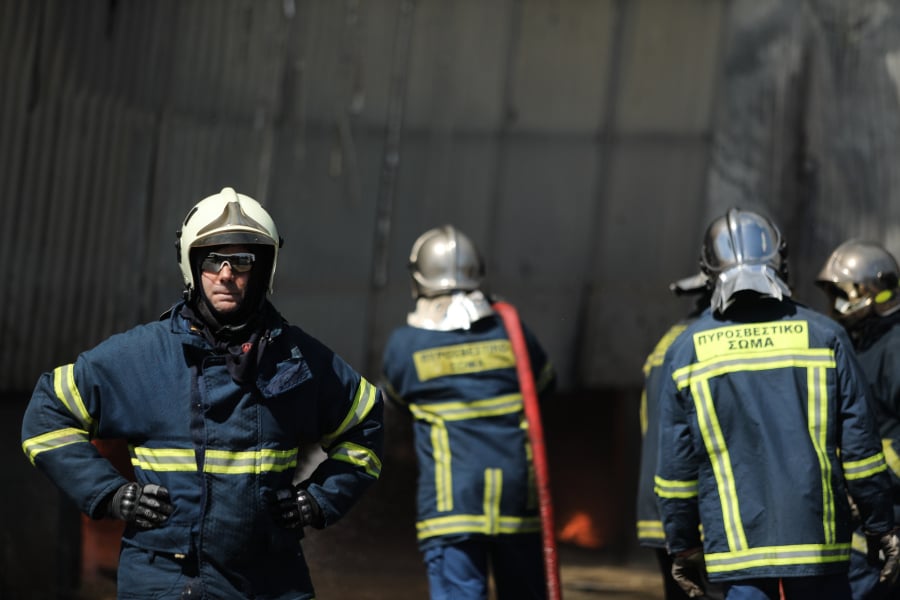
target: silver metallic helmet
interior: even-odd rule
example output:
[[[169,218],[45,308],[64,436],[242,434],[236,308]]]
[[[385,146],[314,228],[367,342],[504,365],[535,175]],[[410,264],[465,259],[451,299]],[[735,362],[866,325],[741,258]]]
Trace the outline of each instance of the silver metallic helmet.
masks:
[[[457,291],[473,291],[480,288],[484,275],[484,263],[476,247],[466,235],[451,225],[445,225],[425,232],[413,244],[409,259],[409,267],[413,285],[413,298],[434,297]]]
[[[829,297],[833,317],[850,329],[868,316],[886,316],[895,312],[900,306],[900,291],[897,286],[900,273],[896,259],[883,247],[877,243],[852,239],[840,244],[831,254],[817,277],[816,283]]]
[[[272,262],[267,284],[268,293],[272,293],[278,251],[282,243],[273,220],[267,211],[253,198],[239,193],[227,186],[220,193],[212,195],[200,201],[189,211],[177,233],[176,247],[178,260],[185,286],[188,292],[198,289],[191,263],[191,250],[203,247],[240,244],[268,246],[272,248]]]
[[[712,221],[706,232],[700,258],[701,269],[708,277],[713,288],[711,305],[716,312],[723,312],[733,303],[738,292],[749,291],[780,300],[785,296],[790,296],[791,292],[787,282],[787,247],[776,225],[766,217],[750,211],[732,208],[724,215]]]

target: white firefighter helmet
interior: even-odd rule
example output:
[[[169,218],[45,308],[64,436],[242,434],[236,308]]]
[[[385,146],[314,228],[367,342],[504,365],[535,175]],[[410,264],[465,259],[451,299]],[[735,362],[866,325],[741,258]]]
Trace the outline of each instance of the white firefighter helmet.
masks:
[[[191,250],[203,247],[240,244],[268,246],[272,248],[272,262],[267,284],[268,293],[272,293],[278,251],[282,243],[273,220],[260,203],[250,197],[236,192],[233,188],[225,187],[218,193],[207,197],[200,201],[189,211],[177,233],[176,249],[180,268],[186,288],[189,292],[198,289],[191,262]]]
[[[700,261],[702,271],[708,276],[713,289],[711,305],[716,312],[723,312],[733,303],[738,292],[749,291],[780,300],[785,296],[790,296],[791,292],[787,282],[787,247],[776,225],[766,217],[751,211],[732,208],[724,215],[712,221],[705,234]]]
[[[473,291],[480,288],[484,274],[484,263],[476,247],[468,237],[452,225],[446,225],[425,231],[413,244],[409,259],[409,268],[413,283],[413,298],[432,297],[460,291]]]
[[[898,287],[900,269],[894,256],[878,243],[852,239],[839,245],[831,254],[817,277],[816,283],[829,297],[833,317],[850,329],[868,316],[887,316],[900,308],[900,291]]]

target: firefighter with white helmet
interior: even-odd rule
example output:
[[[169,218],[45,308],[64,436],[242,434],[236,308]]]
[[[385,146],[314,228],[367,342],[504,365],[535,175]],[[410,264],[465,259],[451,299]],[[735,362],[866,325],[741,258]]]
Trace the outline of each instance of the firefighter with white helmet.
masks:
[[[408,263],[416,309],[407,316],[407,324],[392,331],[383,354],[383,374],[389,398],[412,413],[419,473],[417,497],[417,538],[427,566],[431,599],[462,600],[487,598],[490,563],[499,599],[543,598],[547,592],[542,555],[541,520],[522,396],[510,337],[484,289],[484,261],[472,241],[456,227],[447,225],[425,231],[413,244]],[[533,333],[523,330],[538,392],[546,396],[552,389],[555,378],[552,366]]]
[[[900,452],[900,325],[900,288],[898,284],[900,269],[894,256],[880,243],[858,239],[850,239],[837,246],[826,260],[815,282],[827,296],[832,317],[844,326],[850,335],[877,408],[879,430],[892,482],[895,521],[900,523]],[[861,529],[855,532],[850,574],[854,600],[865,600],[888,597],[889,592],[885,583],[879,583],[878,570],[868,559],[869,549]]]
[[[309,599],[315,595],[300,543],[305,527],[324,528],[341,518],[380,474],[383,437],[381,396],[376,388],[321,342],[286,321],[269,301],[281,240],[271,216],[257,201],[228,187],[194,205],[183,221],[176,244],[186,296],[159,319],[116,335],[39,378],[22,425],[24,453],[89,517],[122,519],[126,523],[118,567],[118,595],[138,599],[163,597]],[[136,480],[130,481],[97,452],[92,439],[126,439]],[[300,449],[310,442],[318,442],[328,456],[304,481],[294,481]]]
[[[704,577],[724,587],[725,598],[805,598],[822,600],[851,598],[848,572],[852,531],[848,493],[855,501],[871,544],[884,554],[879,576],[886,581],[896,580],[900,550],[889,496],[890,482],[863,373],[845,331],[836,322],[792,300],[786,277],[786,245],[776,225],[764,215],[734,208],[711,222],[704,237],[700,265],[712,284],[712,306],[678,336],[665,355],[660,403],[659,448],[655,485],[668,549],[673,558],[673,576],[691,598],[704,593]]]

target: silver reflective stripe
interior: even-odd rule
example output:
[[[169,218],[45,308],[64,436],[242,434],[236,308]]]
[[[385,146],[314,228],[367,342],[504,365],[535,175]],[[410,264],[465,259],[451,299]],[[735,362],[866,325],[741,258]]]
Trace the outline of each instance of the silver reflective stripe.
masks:
[[[72,415],[77,418],[85,431],[91,431],[93,426],[93,421],[84,404],[74,379],[74,364],[68,364],[56,368],[53,372],[53,386],[57,397]]]
[[[87,431],[75,428],[67,428],[59,430],[53,431],[27,439],[22,444],[23,450],[33,465],[36,457],[41,453],[47,451],[52,450],[75,443],[89,443],[90,439]]]
[[[364,378],[361,378],[351,407],[343,421],[336,430],[322,437],[322,444],[327,448],[339,436],[356,425],[364,420],[376,403],[378,398],[378,392],[377,388]]]

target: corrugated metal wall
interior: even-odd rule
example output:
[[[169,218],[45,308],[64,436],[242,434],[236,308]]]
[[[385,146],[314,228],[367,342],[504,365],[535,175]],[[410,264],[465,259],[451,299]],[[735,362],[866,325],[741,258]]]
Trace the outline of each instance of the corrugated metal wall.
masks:
[[[194,202],[228,184],[262,200],[274,215],[287,242],[280,260],[274,300],[284,313],[375,377],[384,338],[410,308],[405,260],[414,237],[431,226],[451,221],[471,235],[487,253],[492,289],[517,303],[560,367],[564,388],[635,383],[644,352],[678,308],[665,297],[666,281],[692,268],[705,171],[720,14],[719,2],[478,0],[291,1],[205,0],[118,1],[0,1],[2,92],[0,96],[0,176],[9,195],[0,255],[11,270],[5,288],[0,377],[5,390],[29,390],[38,375],[112,333],[156,316],[178,298],[180,286],[172,245],[179,221]],[[647,234],[667,247],[631,243]]]
[[[665,0],[156,0],[1,0],[0,5],[0,179],[6,192],[0,258],[9,271],[2,293],[0,389],[29,391],[38,375],[112,333],[156,316],[178,298],[180,285],[172,242],[181,218],[193,203],[227,185],[259,198],[272,211],[285,237],[274,300],[282,311],[375,379],[383,340],[411,306],[404,261],[417,234],[444,221],[458,224],[486,251],[492,290],[516,302],[559,366],[563,389],[637,386],[643,357],[666,326],[688,306],[667,294],[667,282],[694,270],[700,237],[707,220],[731,204],[765,208],[785,225],[802,296],[811,296],[811,273],[844,235],[864,234],[897,244],[897,50],[897,17],[892,4],[838,1]]]

